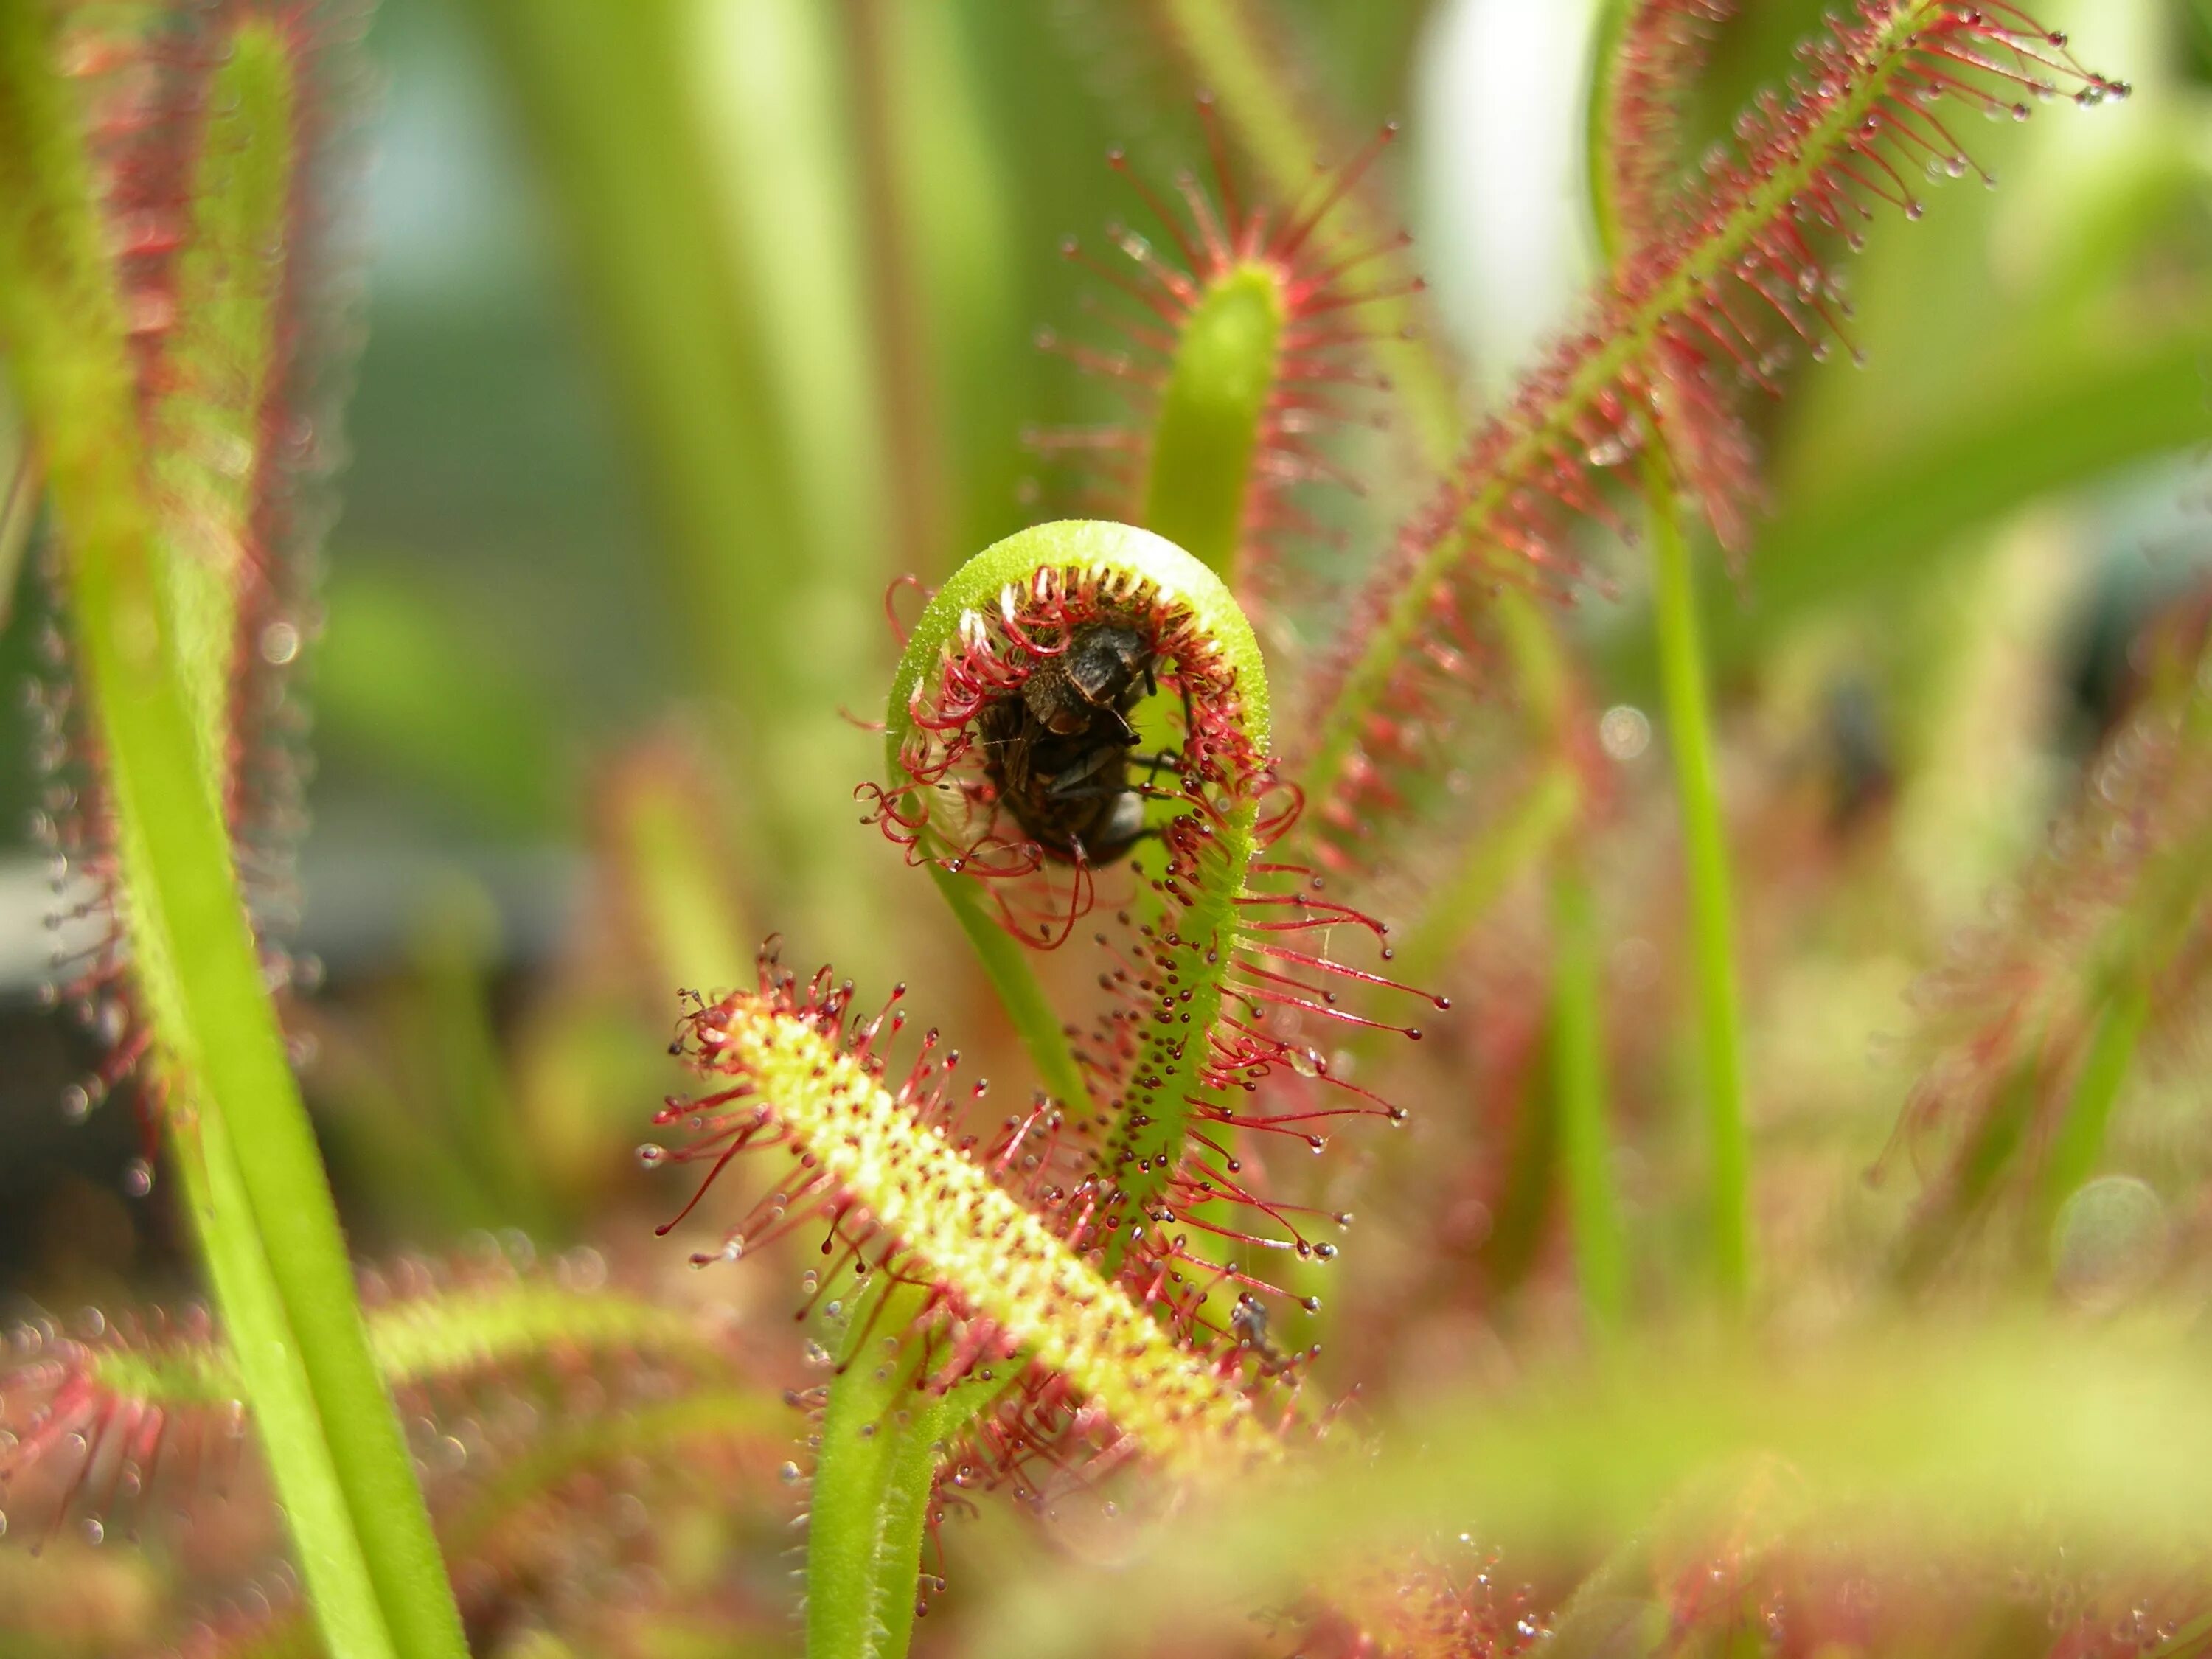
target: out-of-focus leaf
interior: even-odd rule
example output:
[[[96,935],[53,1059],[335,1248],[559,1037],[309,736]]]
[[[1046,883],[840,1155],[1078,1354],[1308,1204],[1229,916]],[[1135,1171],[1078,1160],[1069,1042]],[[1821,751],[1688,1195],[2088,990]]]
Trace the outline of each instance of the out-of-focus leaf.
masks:
[[[1713,653],[1722,661],[1741,660],[1776,630],[1817,608],[1849,604],[1915,582],[1938,567],[1948,542],[2043,496],[2081,487],[2118,470],[2187,450],[2212,438],[2212,391],[2207,391],[2212,329],[2176,334],[2118,351],[2083,349],[2046,360],[2014,387],[1975,404],[1960,422],[1809,483],[1763,526],[1747,589],[1737,589],[1716,561],[1707,561],[1703,582]],[[1615,666],[1631,687],[1649,686],[1656,674],[1644,631],[1620,623]]]
[[[4,626],[12,611],[42,492],[41,471],[9,400],[0,394],[0,628]]]
[[[1142,1650],[1149,1633],[1242,1621],[1250,1608],[1328,1592],[1328,1570],[1416,1552],[1431,1538],[1472,1534],[1516,1562],[1595,1560],[1620,1539],[1661,1523],[1694,1522],[1715,1479],[1759,1463],[1780,1475],[1766,1521],[1781,1531],[1809,1524],[1825,1546],[1844,1540],[2006,1551],[2028,1522],[2064,1539],[2074,1553],[2160,1549],[2196,1532],[2212,1492],[2212,1401],[2202,1353],[2108,1326],[2092,1341],[2058,1329],[1985,1330],[1963,1336],[1868,1333],[1832,1349],[1793,1347],[1786,1358],[1648,1347],[1605,1371],[1540,1371],[1502,1394],[1446,1401],[1393,1425],[1380,1457],[1351,1447],[1289,1479],[1243,1486],[1157,1530],[1123,1571],[1103,1574],[1089,1560],[1036,1565],[1003,1577],[996,1606],[981,1621],[985,1659]]]
[[[501,642],[501,631],[465,623],[441,596],[389,573],[348,574],[343,563],[331,585],[330,622],[317,653],[316,690],[321,729],[334,746],[358,750],[391,769],[411,775],[498,828],[514,830],[540,830],[560,821],[567,806],[565,774],[555,726],[561,702],[550,689],[532,684]]]
[[[1741,646],[1745,623],[1768,628],[1816,605],[1844,601],[1884,589],[1926,568],[1929,556],[1946,540],[2035,498],[2087,483],[2113,470],[2187,448],[2212,437],[2212,402],[2208,402],[2206,365],[2212,358],[2212,328],[2155,339],[2116,350],[2084,344],[2044,361],[2023,384],[1991,390],[1966,420],[1807,488],[1763,531],[1752,580],[1752,604],[1716,629],[1723,649]]]
[[[668,598],[690,647],[695,678],[719,693],[728,713],[723,754],[749,790],[777,877],[757,894],[771,925],[790,925],[856,972],[881,963],[884,903],[844,794],[821,781],[869,775],[871,747],[836,712],[871,702],[881,673],[870,647],[890,561],[884,533],[884,472],[862,271],[848,97],[830,9],[786,0],[611,8],[592,0],[483,0],[477,9],[506,64],[561,210],[618,386],[627,395],[660,513]]]

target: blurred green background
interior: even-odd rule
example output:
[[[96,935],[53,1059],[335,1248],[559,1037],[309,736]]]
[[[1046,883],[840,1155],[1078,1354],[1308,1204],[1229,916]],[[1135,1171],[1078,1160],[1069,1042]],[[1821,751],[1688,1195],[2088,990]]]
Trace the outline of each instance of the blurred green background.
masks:
[[[1117,143],[1156,187],[1211,168],[1193,94],[1212,77],[1180,24],[1212,5],[1252,25],[1314,151],[1339,159],[1392,116],[1406,129],[1376,173],[1373,218],[1407,223],[1431,287],[1419,323],[1472,421],[1576,311],[1592,272],[1580,142],[1591,7],[1578,0],[383,0],[366,38],[382,88],[329,209],[364,251],[344,469],[306,695],[316,720],[300,939],[328,982],[289,1023],[355,1248],[452,1258],[473,1231],[604,1249],[594,1272],[729,1309],[768,1377],[802,1383],[787,1261],[695,1276],[651,1232],[682,1200],[629,1156],[655,1103],[682,1083],[664,1053],[676,986],[741,980],[761,935],[784,932],[793,966],[831,961],[872,1000],[896,978],[1015,1102],[1029,1066],[928,885],[860,817],[896,645],[884,607],[1023,524],[1115,506],[1024,446],[1026,431],[1120,419],[1117,386],[1037,347],[1038,331],[1110,348],[1115,297],[1060,247],[1069,234],[1110,261],[1109,226],[1161,234],[1103,155]],[[1701,549],[1739,912],[1763,1303],[1771,1329],[1804,1331],[1892,1301],[1894,1249],[1942,1146],[1866,1182],[1935,1046],[1907,996],[2016,885],[2170,638],[2202,641],[2212,600],[2212,0],[2047,0],[2087,60],[2136,84],[2124,106],[1956,127],[2002,188],[1931,176],[1924,220],[1882,214],[1842,272],[1865,366],[1784,364],[1784,397],[1747,401],[1767,466],[1766,511],[1740,574]],[[1285,1346],[1327,1336],[1316,1390],[1388,1407],[1492,1383],[1580,1338],[1542,1052],[1555,941],[1540,881],[1520,880],[1437,961],[1455,1006],[1416,1052],[1353,1044],[1364,1078],[1414,1111],[1402,1134],[1353,1137],[1285,1182],[1362,1215],[1320,1316],[1282,1316]],[[1676,818],[1639,557],[1592,526],[1583,551],[1618,591],[1559,609],[1613,796],[1589,836],[1620,1194],[1640,1305],[1693,1323],[1703,1170],[1685,984]],[[100,1055],[96,1036],[41,1009],[47,872],[21,835],[0,850],[0,1318],[193,1293],[171,1194],[128,1195],[146,1136],[126,1102],[69,1122],[60,1103]],[[2151,1283],[2200,1323],[2212,1283],[2173,1241],[2212,1239],[2212,1090],[2202,986],[2130,1073],[2099,1170],[2120,1222],[2029,1217],[2038,1290],[2072,1307],[2118,1306]],[[1266,629],[1273,678],[1293,708],[1354,585],[1430,482],[1411,417],[1380,394],[1328,447],[1365,489],[1302,492],[1323,534],[1288,542]],[[1501,671],[1430,805],[1358,901],[1412,927],[1482,831],[1510,817],[1535,740]],[[1747,0],[1691,114],[1703,143],[1790,64],[1820,0]],[[730,1486],[761,1535],[736,1553],[713,1527],[678,1539],[700,1584],[741,1555],[746,1594],[781,1618],[782,1484]],[[82,1552],[0,1581],[0,1644],[42,1629],[38,1585],[99,1589]],[[0,679],[30,675],[53,619],[40,583],[24,583],[0,634]],[[20,727],[0,729],[0,823],[21,824],[43,787]],[[1003,1506],[951,1544],[971,1565],[1008,1546]],[[141,1592],[191,1575],[108,1552]],[[1247,196],[1279,194],[1235,141],[1231,164]],[[1096,963],[1051,959],[1063,992]]]
[[[303,939],[333,987],[309,1082],[367,1245],[436,1240],[480,1221],[589,1231],[661,1075],[637,1034],[665,1018],[623,971],[619,845],[651,805],[687,814],[714,850],[711,939],[789,931],[797,958],[931,981],[931,1013],[999,1041],[960,945],[847,793],[874,769],[873,715],[894,656],[882,595],[905,572],[932,582],[997,535],[1083,503],[1022,447],[1024,428],[1113,418],[1115,388],[1034,348],[1040,326],[1094,339],[1100,284],[1059,252],[1145,210],[1100,159],[1116,143],[1157,182],[1204,163],[1193,66],[1154,8],[1058,1],[714,0],[631,7],[385,0],[368,35],[385,87],[350,199],[371,254],[322,636],[307,678],[317,728]],[[2005,188],[1933,180],[1924,222],[1883,219],[1848,272],[1867,368],[1793,367],[1791,395],[1753,410],[1771,461],[1771,518],[1740,584],[1711,565],[1711,610],[1733,753],[1768,779],[1802,765],[1899,803],[1881,844],[1925,909],[1910,928],[1778,973],[1810,1013],[1780,1025],[1769,1094],[1863,1045],[1923,953],[2029,850],[2129,685],[2128,645],[2144,618],[2205,584],[2212,325],[2212,9],[2198,0],[2053,0],[2086,57],[2137,85],[2125,106],[1961,132]],[[1510,0],[1252,7],[1334,154],[1392,115],[1408,130],[1382,172],[1434,285],[1432,332],[1478,409],[1572,307],[1590,267],[1580,196],[1583,8]],[[54,1103],[94,1048],[35,1007],[44,878],[24,843],[8,856],[0,1284],[52,1305],[175,1279],[174,1238],[161,1208],[121,1196],[139,1134],[125,1110],[67,1126]],[[1420,483],[1401,434],[1344,439],[1374,487],[1316,506],[1340,539],[1297,552],[1328,590],[1373,558]],[[1602,553],[1624,591],[1567,614],[1603,708],[1653,702],[1635,562]],[[1698,119],[1715,134],[1815,18],[1814,4],[1765,0],[1729,31]],[[27,587],[0,643],[0,677],[27,672],[46,611]],[[0,773],[10,824],[35,798],[34,768],[11,731]],[[453,1182],[420,1191],[424,1151],[455,1145]],[[1856,1121],[1886,1121],[1897,1097],[1868,1088]],[[1319,601],[1284,636],[1312,641],[1329,612]],[[1752,853],[1744,905],[1760,915],[1764,866]],[[518,1117],[546,1169],[511,1152]]]

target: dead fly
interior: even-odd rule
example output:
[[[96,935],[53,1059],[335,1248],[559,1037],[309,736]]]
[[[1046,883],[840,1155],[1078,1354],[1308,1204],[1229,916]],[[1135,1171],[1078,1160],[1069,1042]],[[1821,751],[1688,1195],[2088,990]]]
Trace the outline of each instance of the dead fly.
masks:
[[[1142,696],[1157,691],[1156,654],[1145,633],[1126,623],[1099,622],[1076,628],[1064,653],[1041,659],[1018,692],[1010,691],[983,708],[977,719],[986,771],[1019,825],[1047,855],[1062,862],[1101,866],[1121,859],[1146,832],[1144,794],[1129,783],[1128,770],[1139,738],[1127,717]]]

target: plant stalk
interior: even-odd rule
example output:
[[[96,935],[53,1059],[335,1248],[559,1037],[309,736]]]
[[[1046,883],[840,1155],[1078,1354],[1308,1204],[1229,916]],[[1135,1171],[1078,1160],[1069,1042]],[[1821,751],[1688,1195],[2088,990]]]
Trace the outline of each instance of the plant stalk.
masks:
[[[994,1384],[967,1380],[942,1393],[918,1384],[919,1346],[900,1340],[928,1304],[928,1287],[898,1284],[887,1275],[858,1302],[825,1408],[809,1510],[806,1628],[806,1659],[902,1659],[909,1646],[919,1601],[922,1537],[944,1440],[963,1426],[997,1390]]]
[[[462,1659],[466,1645],[413,1469],[373,1361],[333,1202],[267,994],[161,583],[164,534],[149,493],[134,385],[73,99],[52,71],[51,16],[44,7],[0,8],[0,314],[21,408],[46,459],[56,520],[68,553],[68,588],[77,652],[98,720],[138,992],[155,1032],[170,1140],[222,1316],[329,1651],[352,1659]]]
[[[1613,1146],[1608,1118],[1598,938],[1591,890],[1578,857],[1564,849],[1555,862],[1551,884],[1555,949],[1551,1050],[1561,1164],[1578,1282],[1592,1335],[1602,1340],[1616,1335],[1625,1316],[1627,1274],[1625,1237],[1613,1184]]]
[[[1718,793],[1717,764],[1694,577],[1671,464],[1662,437],[1655,430],[1647,444],[1643,462],[1650,509],[1655,616],[1663,694],[1680,802],[1688,894],[1690,941],[1708,1146],[1709,1251],[1716,1289],[1725,1304],[1741,1306],[1748,1292],[1751,1267],[1749,1151],[1742,1097],[1740,1016],[1730,872]]]
[[[2090,1177],[2101,1155],[2112,1112],[2128,1076],[2151,1008],[2147,988],[2140,979],[2117,987],[2099,1018],[2079,1075],[2039,1175],[2032,1218],[2044,1234],[2064,1201]]]

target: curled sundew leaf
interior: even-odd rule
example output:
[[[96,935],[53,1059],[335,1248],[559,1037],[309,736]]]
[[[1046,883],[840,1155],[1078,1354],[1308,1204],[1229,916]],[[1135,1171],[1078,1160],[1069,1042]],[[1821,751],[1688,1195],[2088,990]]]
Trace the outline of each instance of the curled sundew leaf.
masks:
[[[1626,249],[1577,326],[1522,382],[1504,410],[1483,424],[1369,586],[1326,678],[1319,718],[1294,774],[1313,804],[1316,855],[1328,866],[1358,864],[1366,829],[1425,760],[1455,684],[1466,681],[1476,623],[1488,591],[1504,583],[1563,591],[1585,574],[1569,544],[1577,523],[1588,518],[1623,528],[1608,495],[1639,487],[1632,468],[1655,414],[1704,428],[1742,382],[1772,389],[1778,348],[1794,337],[1818,358],[1850,336],[1828,248],[1856,243],[1879,203],[1917,218],[1923,210],[1908,179],[1923,171],[1961,177],[1975,166],[1948,125],[1954,113],[2027,114],[2030,100],[2068,93],[2084,105],[2125,94],[2124,85],[2081,67],[2064,43],[2011,4],[1969,7],[1942,0],[1865,0],[1801,51],[1806,69],[1787,94],[1765,94],[1739,123],[1740,146],[1716,156],[1674,224],[1645,246]],[[1706,495],[1734,495],[1706,465],[1698,482]]]
[[[1400,986],[1333,959],[1321,936],[1345,925],[1381,933],[1374,921],[1324,896],[1310,871],[1270,860],[1266,849],[1297,820],[1297,799],[1274,787],[1267,675],[1249,624],[1218,578],[1167,541],[1127,526],[1078,520],[1029,530],[978,555],[935,597],[915,627],[893,687],[887,741],[893,782],[874,789],[884,829],[954,895],[988,890],[1009,931],[1030,943],[1061,945],[1094,908],[1115,923],[1094,935],[1106,956],[1104,1014],[1078,1049],[1055,1021],[1038,1036],[1020,1012],[1025,984],[992,969],[1077,1132],[1097,1139],[1098,1242],[1115,1269],[1130,1252],[1164,1271],[1182,1259],[1211,1280],[1265,1293],[1266,1279],[1188,1249],[1192,1232],[1305,1259],[1332,1255],[1247,1176],[1236,1138],[1271,1137],[1319,1151],[1337,1119],[1401,1115],[1334,1074],[1317,1027],[1373,1024],[1339,1001],[1352,985]],[[1142,699],[1121,711],[1077,708],[1082,731],[1056,732],[1070,653],[1102,628],[1132,639],[1168,714],[1153,726]],[[1097,809],[1130,807],[1133,833],[1096,854],[1074,836],[1054,847],[1061,777]],[[1200,1207],[1223,1203],[1256,1212],[1280,1231],[1259,1237]],[[1164,746],[1155,763],[1133,754],[1140,731]]]
[[[886,738],[889,785],[870,787],[884,832],[928,868],[965,927],[1053,1095],[1080,1115],[1091,1115],[1091,1084],[1062,1024],[1009,935],[1031,945],[1064,943],[1096,902],[1106,845],[1085,846],[1101,817],[1123,853],[1174,810],[1178,819],[1197,811],[1233,823],[1247,861],[1268,742],[1267,683],[1256,640],[1221,580],[1171,544],[1144,532],[1099,522],[1072,521],[1026,531],[975,556],[932,599],[908,640],[888,700]],[[1180,708],[1185,727],[1176,774],[1152,766],[1134,776],[1124,752],[1096,751],[1097,767],[1073,787],[1090,803],[1060,811],[1053,776],[1009,802],[1005,740],[985,731],[985,719],[1021,720],[1030,676],[1064,655],[1076,629],[1104,626],[1134,637],[1152,680]],[[1049,853],[1033,830],[1041,801],[1065,832]]]
[[[1007,930],[1033,944],[1059,944],[1097,902],[1097,876],[1168,815],[1206,806],[1251,829],[1268,775],[1270,708],[1265,668],[1249,624],[1219,576],[1170,542],[1144,530],[1103,521],[1071,520],[1028,529],[975,556],[932,599],[908,641],[888,699],[886,739],[889,784],[870,787],[884,832],[916,862],[990,884]],[[1077,633],[1109,627],[1130,639],[1115,696],[1093,704],[1085,692],[1049,718],[1050,736],[1077,739],[1126,736],[1139,684],[1181,708],[1180,750],[1134,771],[1123,752],[1078,755],[1093,766],[1082,781],[1114,787],[1079,796],[1048,776],[1026,790],[1005,768],[1014,714],[1048,695]],[[1066,872],[1033,898],[1016,887],[1030,876]],[[1123,793],[1138,795],[1143,817],[1123,823]],[[1059,805],[1060,794],[1093,803],[1088,813]],[[985,729],[984,721],[1004,714],[1011,729]]]

